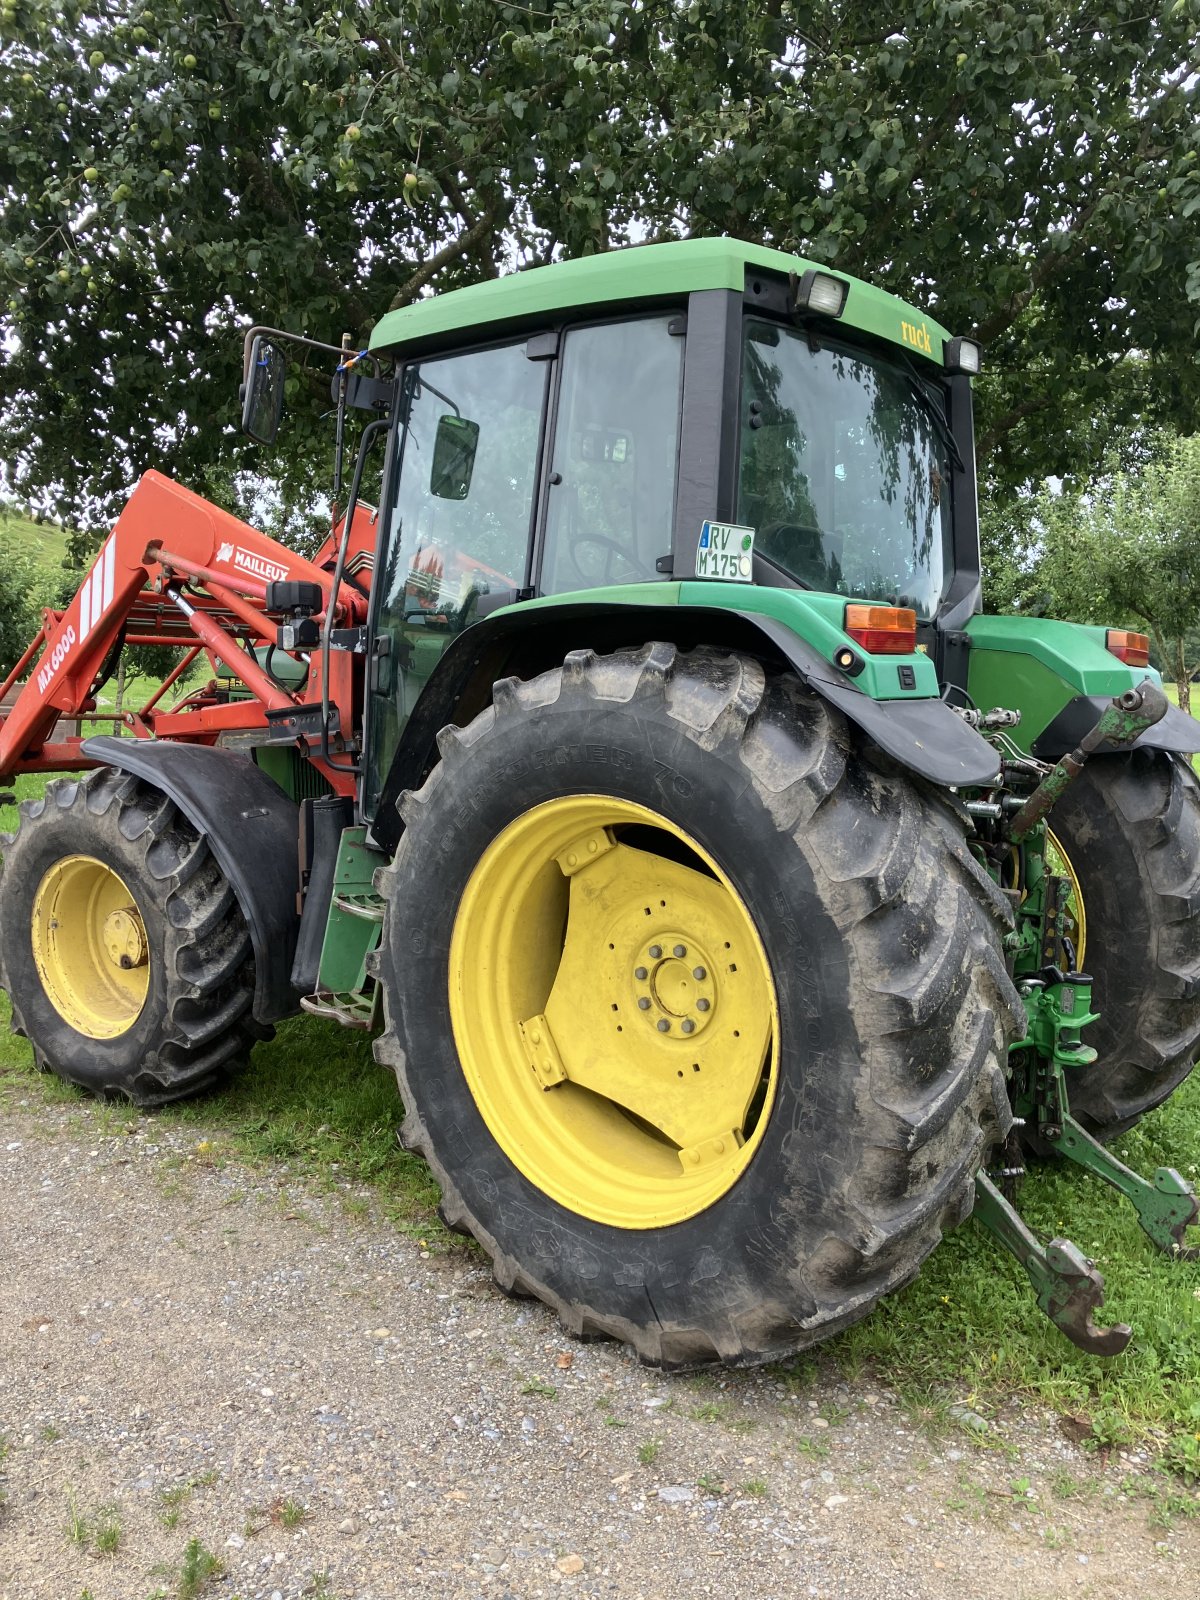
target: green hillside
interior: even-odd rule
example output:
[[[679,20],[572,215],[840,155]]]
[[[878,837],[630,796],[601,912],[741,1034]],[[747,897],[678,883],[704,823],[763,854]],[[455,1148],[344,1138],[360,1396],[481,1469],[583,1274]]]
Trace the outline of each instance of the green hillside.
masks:
[[[39,525],[7,508],[0,507],[0,561],[5,561],[12,555],[23,557],[32,564],[39,578],[44,576],[49,584],[57,585],[62,576],[64,558],[67,546],[67,532],[50,524]]]

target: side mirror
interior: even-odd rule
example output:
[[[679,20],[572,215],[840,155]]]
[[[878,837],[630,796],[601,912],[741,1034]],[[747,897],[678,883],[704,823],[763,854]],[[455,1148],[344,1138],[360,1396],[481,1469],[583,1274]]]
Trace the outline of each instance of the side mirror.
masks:
[[[431,471],[430,490],[435,497],[457,500],[467,499],[474,465],[480,429],[476,422],[456,415],[445,414],[440,417],[436,433]]]
[[[279,350],[260,335],[253,340],[248,376],[242,387],[242,430],[258,442],[270,444],[275,441],[283,412],[284,392],[285,358]]]

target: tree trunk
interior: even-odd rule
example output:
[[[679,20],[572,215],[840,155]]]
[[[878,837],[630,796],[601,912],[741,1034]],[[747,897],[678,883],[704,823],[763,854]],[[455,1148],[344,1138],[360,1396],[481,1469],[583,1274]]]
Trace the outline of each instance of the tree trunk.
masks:
[[[119,719],[121,713],[125,689],[125,671],[126,665],[124,653],[118,658],[116,678],[114,711]],[[116,726],[113,731],[117,731]]]

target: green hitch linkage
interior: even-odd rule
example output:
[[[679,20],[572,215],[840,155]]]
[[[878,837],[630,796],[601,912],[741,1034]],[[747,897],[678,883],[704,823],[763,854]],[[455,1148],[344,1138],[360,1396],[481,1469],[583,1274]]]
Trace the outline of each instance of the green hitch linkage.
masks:
[[[1021,1116],[1036,1115],[1038,1133],[1051,1148],[1115,1188],[1132,1203],[1144,1232],[1159,1249],[1179,1260],[1200,1260],[1200,1248],[1185,1243],[1186,1232],[1200,1214],[1200,1202],[1191,1185],[1174,1168],[1159,1168],[1149,1181],[1122,1163],[1071,1116],[1068,1083],[1070,1070],[1085,1070],[1096,1060],[1096,1051],[1082,1042],[1079,1031],[1099,1015],[1090,1011],[1092,981],[1084,974],[1058,974],[1059,981],[1025,980],[1025,1002],[1030,1015],[1027,1039],[1038,1055],[1032,1084],[1017,1106]]]
[[[1097,1328],[1091,1317],[1104,1303],[1104,1278],[1095,1266],[1071,1241],[1056,1237],[1043,1246],[986,1174],[980,1171],[976,1176],[975,1216],[1000,1244],[1010,1252],[1026,1272],[1034,1288],[1039,1308],[1072,1343],[1089,1354],[1108,1357],[1120,1354],[1130,1343],[1133,1331],[1126,1323]]]
[[[1145,731],[1159,722],[1169,709],[1169,703],[1161,688],[1148,677],[1138,686],[1115,697],[1074,751],[1063,756],[1012,819],[1009,838],[1013,844],[1019,844],[1028,837],[1080,774],[1089,757],[1105,742],[1118,747],[1131,745]]]
[[[1038,1106],[1039,1131],[1052,1148],[1123,1194],[1132,1203],[1143,1231],[1158,1248],[1178,1260],[1200,1261],[1200,1247],[1185,1243],[1186,1233],[1200,1214],[1200,1201],[1191,1185],[1176,1169],[1159,1167],[1149,1181],[1118,1160],[1070,1115],[1068,1091],[1063,1066],[1057,1061],[1050,1063],[1051,1082],[1046,1102]]]

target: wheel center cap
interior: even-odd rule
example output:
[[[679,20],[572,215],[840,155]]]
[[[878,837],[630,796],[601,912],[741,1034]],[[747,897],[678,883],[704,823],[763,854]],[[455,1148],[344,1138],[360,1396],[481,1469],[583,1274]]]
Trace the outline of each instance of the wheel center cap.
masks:
[[[661,962],[651,977],[651,989],[654,997],[664,1010],[678,1017],[682,1017],[691,1013],[698,994],[698,986],[685,962],[674,957]]]
[[[133,906],[109,912],[103,926],[103,943],[110,960],[124,971],[144,966],[148,958],[147,944],[141,918]]]

